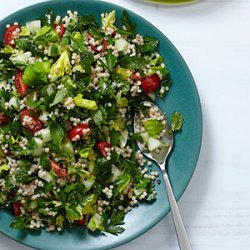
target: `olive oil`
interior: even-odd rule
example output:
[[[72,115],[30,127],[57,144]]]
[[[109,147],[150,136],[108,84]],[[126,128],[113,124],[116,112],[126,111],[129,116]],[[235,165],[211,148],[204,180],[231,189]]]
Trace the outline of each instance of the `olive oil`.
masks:
[[[148,0],[146,1],[162,4],[176,4],[174,5],[178,4],[182,4],[196,2],[199,0]]]

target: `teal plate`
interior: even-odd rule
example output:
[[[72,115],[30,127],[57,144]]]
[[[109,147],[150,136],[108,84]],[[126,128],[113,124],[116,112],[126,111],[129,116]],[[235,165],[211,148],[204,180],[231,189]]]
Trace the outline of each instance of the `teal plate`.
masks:
[[[132,12],[128,11],[133,22],[137,22],[138,26],[138,33],[155,37],[160,40],[159,51],[164,56],[166,64],[170,71],[173,82],[170,91],[165,99],[157,101],[161,108],[168,116],[175,111],[181,112],[185,119],[183,128],[181,133],[177,134],[175,138],[175,146],[168,162],[168,171],[174,192],[177,199],[179,199],[190,181],[198,159],[201,144],[202,130],[202,121],[201,108],[198,93],[192,76],[187,66],[179,53],[169,40],[156,28],[144,19]],[[5,210],[0,210],[0,231],[11,238],[21,243],[38,249],[51,250],[78,250],[82,249],[89,250],[96,250],[107,249],[115,247],[125,243],[141,235],[159,222],[169,211],[169,206],[164,185],[155,184],[158,194],[157,199],[153,204],[144,203],[127,214],[125,222],[125,232],[117,237],[109,234],[91,233],[84,228],[78,227],[68,231],[49,233],[44,230],[40,232],[21,232],[11,229],[9,226],[14,216]],[[117,15],[117,19],[119,19],[124,8],[106,2],[91,0],[56,0],[52,1],[44,2],[23,9],[9,16],[0,22],[0,34],[3,35],[6,24],[17,21],[21,24],[41,17],[48,8],[53,9],[58,15],[65,15],[67,10],[77,10],[80,15],[94,15],[99,19],[101,13],[116,10]],[[158,169],[153,165],[154,170]]]

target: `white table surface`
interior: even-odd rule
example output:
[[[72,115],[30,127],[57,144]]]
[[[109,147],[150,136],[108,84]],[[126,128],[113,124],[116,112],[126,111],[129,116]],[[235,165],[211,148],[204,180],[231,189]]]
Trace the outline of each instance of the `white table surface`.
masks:
[[[186,6],[162,6],[152,5],[136,0],[120,0],[112,1],[119,5],[126,7],[144,17],[157,27],[172,41],[183,56],[191,70],[198,88],[202,105],[204,126],[202,148],[196,171],[187,189],[178,203],[194,250],[250,250],[250,244],[250,0],[209,0]],[[156,226],[144,235],[133,241],[115,249],[118,250],[166,250],[174,250],[178,248],[170,214]],[[3,18],[16,10],[40,1],[28,0],[9,0],[2,2],[0,10],[0,18]],[[29,248],[21,245],[0,234],[0,250],[28,250]]]

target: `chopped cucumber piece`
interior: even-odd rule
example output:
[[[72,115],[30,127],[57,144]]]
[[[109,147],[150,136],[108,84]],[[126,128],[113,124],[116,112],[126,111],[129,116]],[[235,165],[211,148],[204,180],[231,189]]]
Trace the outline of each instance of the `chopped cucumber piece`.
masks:
[[[146,132],[142,133],[140,135],[144,143],[148,143],[149,139],[149,134]]]
[[[148,148],[150,152],[151,150],[151,152],[161,147],[163,144],[161,141],[152,137],[149,137],[148,142]]]
[[[2,89],[6,90],[7,88],[7,81],[1,81],[0,84],[0,89]]]
[[[115,42],[115,46],[118,52],[119,51],[124,51],[128,49],[128,47],[129,43],[123,38],[119,38],[121,39],[117,39]]]
[[[94,185],[95,181],[95,177],[93,176],[91,176],[85,180],[83,180],[83,183],[87,190],[87,191],[90,190],[93,185]]]
[[[51,141],[51,133],[49,128],[48,128],[41,130],[41,134],[43,142],[44,143]]]
[[[36,137],[35,139],[34,137],[35,143],[35,147],[32,153],[33,156],[40,156],[43,152],[44,151],[43,148],[43,143],[42,139]]]
[[[128,138],[129,133],[126,129],[125,131],[121,131],[120,143],[120,147],[123,148],[126,146]]]
[[[60,149],[66,153],[70,155],[70,154],[74,154],[74,149],[72,143],[69,141],[67,141],[61,145]]]
[[[39,177],[47,182],[51,182],[52,181],[52,177],[50,173],[49,172],[44,170],[42,174],[40,176],[38,172],[38,175]]]
[[[112,173],[113,177],[112,175],[112,181],[114,181],[120,176],[124,173],[120,170],[114,165],[112,165]]]
[[[19,107],[19,102],[17,98],[15,97],[11,97],[9,101],[9,106],[13,108],[18,109]]]
[[[29,51],[24,53],[13,55],[11,56],[10,59],[13,63],[13,64],[24,63],[28,62],[29,59],[32,55],[33,54]]]
[[[49,113],[45,111],[43,111],[43,113],[39,116],[39,120],[43,121],[41,122],[46,122],[48,119]]]
[[[29,206],[30,209],[33,209],[37,208],[38,204],[39,203],[35,200],[31,200],[33,201],[30,201]]]
[[[36,20],[28,22],[26,24],[27,29],[33,34],[36,34],[37,32],[41,27],[41,21],[39,20]]]

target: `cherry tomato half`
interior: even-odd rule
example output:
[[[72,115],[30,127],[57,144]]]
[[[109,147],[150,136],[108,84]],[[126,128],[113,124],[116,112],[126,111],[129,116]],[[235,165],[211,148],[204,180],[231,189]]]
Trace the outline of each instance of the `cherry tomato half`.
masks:
[[[70,140],[71,142],[72,140],[72,142],[81,140],[82,138],[90,133],[90,129],[88,124],[80,124],[78,125],[73,127],[70,131],[68,136]]]
[[[141,87],[144,92],[144,93],[148,94],[150,92],[155,92],[159,86],[160,84],[160,78],[157,74],[153,74],[153,75],[145,77],[141,77]]]
[[[102,41],[103,47],[103,51],[106,51],[108,48],[108,43],[106,39],[104,37]]]
[[[38,114],[35,110],[31,110],[25,109],[26,110],[22,110],[20,114],[20,120],[21,124],[31,132],[34,133],[40,131],[43,127],[43,123],[38,118]],[[27,120],[28,118],[28,122]]]
[[[103,47],[103,51],[106,51],[108,48],[108,43],[106,39],[107,38],[103,38],[102,43]],[[90,47],[92,51],[97,52],[101,52],[101,51],[97,49],[97,47],[91,44],[89,44],[89,48]],[[93,38],[93,37],[89,32],[88,34],[88,38],[89,40]]]
[[[3,125],[7,124],[9,121],[8,117],[3,113],[1,111],[0,116],[0,126]]]
[[[142,77],[140,76],[139,72],[134,72],[131,76],[130,78],[134,81],[141,80]]]
[[[24,83],[22,79],[23,72],[20,70],[18,70],[15,75],[15,79],[14,82],[17,90],[19,94],[23,95],[29,88],[29,86]]]
[[[107,156],[107,152],[106,149],[109,148],[110,150],[111,146],[110,143],[109,143],[105,141],[101,141],[101,142],[96,143],[96,146],[100,152],[102,156],[106,157]]]
[[[13,204],[13,208],[15,216],[20,216],[22,212],[21,211],[22,204],[19,202],[14,202]]]
[[[75,220],[74,222],[77,226],[78,225],[84,226],[86,222],[86,217],[84,216],[83,218],[79,220]]]
[[[60,39],[62,38],[66,30],[66,28],[62,25],[64,24],[58,24],[60,25],[55,25],[54,28],[55,31],[58,32],[58,35]]]
[[[14,40],[15,40],[15,35],[12,33],[15,32],[18,27],[20,30],[20,26],[18,25],[12,25],[8,28],[7,28],[4,34],[4,42],[5,44],[10,46],[14,48],[15,46],[15,44],[12,44],[11,41]]]
[[[68,176],[68,170],[63,168],[58,164],[51,160],[50,161],[50,165],[51,171],[52,169],[57,176],[62,178]]]

